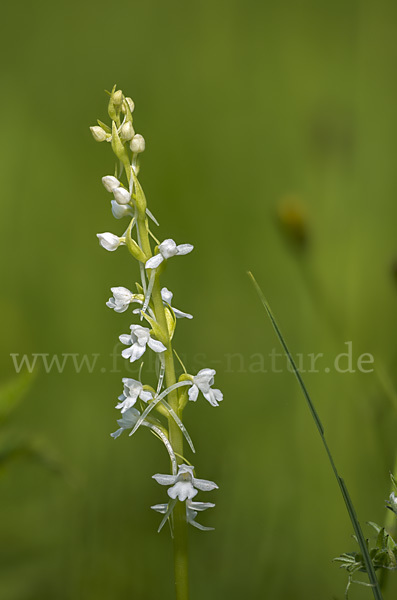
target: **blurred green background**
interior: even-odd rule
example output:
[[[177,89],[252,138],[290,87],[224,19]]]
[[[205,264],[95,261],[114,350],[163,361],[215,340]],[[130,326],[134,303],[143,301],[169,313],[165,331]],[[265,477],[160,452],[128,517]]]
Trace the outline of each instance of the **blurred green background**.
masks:
[[[88,126],[107,119],[105,89],[116,83],[136,102],[134,126],[148,141],[140,175],[150,206],[161,224],[159,236],[195,244],[194,254],[171,262],[162,281],[174,292],[175,307],[194,313],[193,322],[179,322],[175,343],[190,370],[212,365],[226,400],[215,410],[202,399],[186,411],[186,423],[198,449],[194,462],[200,476],[217,481],[221,489],[210,496],[217,506],[200,520],[217,528],[210,535],[191,530],[192,599],[246,598],[342,598],[347,576],[330,560],[342,552],[356,549],[341,497],[297,384],[281,359],[282,373],[270,372],[269,352],[280,348],[245,272],[251,269],[263,287],[294,353],[325,353],[320,372],[305,375],[339,467],[349,487],[361,520],[382,522],[397,445],[395,387],[397,282],[392,269],[396,259],[397,7],[393,0],[271,2],[211,1],[80,2],[56,3],[46,1],[3,6],[1,124],[2,205],[1,218],[1,380],[16,376],[10,353],[100,354],[94,372],[77,372],[69,362],[63,372],[39,370],[28,394],[2,428],[9,441],[34,439],[60,468],[49,469],[31,456],[8,462],[0,478],[0,598],[6,600],[99,600],[173,598],[171,543],[167,529],[156,535],[159,516],[148,508],[167,497],[150,475],[168,469],[167,454],[146,429],[113,442],[108,433],[117,429],[115,403],[127,368],[121,358],[115,373],[110,356],[119,334],[129,331],[130,313],[117,315],[105,307],[111,285],[133,286],[138,270],[126,252],[107,253],[98,246],[96,232],[122,233],[124,222],[114,221],[101,177],[114,171],[110,146],[93,142]],[[374,373],[326,373],[324,367],[346,348],[345,341],[352,341],[354,359],[365,351],[375,357]],[[259,372],[251,355],[261,353],[268,372]],[[351,598],[371,598],[369,589],[355,587]],[[392,598],[397,589],[393,576],[384,597]]]

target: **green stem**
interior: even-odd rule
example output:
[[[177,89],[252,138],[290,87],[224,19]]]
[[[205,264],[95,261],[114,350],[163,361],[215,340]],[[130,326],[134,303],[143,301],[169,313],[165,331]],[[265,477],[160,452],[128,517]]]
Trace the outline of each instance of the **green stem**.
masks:
[[[188,540],[185,502],[177,502],[173,512],[174,536],[174,572],[175,578],[176,600],[189,600],[188,563]],[[167,349],[164,353],[165,377],[167,388],[176,383],[176,377],[172,345],[168,333],[168,328],[161,292],[159,279],[157,276],[152,291],[152,299],[157,322],[167,334]],[[169,416],[169,439],[177,458],[178,464],[182,463],[183,449],[183,435],[173,418]],[[137,223],[142,249],[149,259],[152,255],[145,216],[139,215]],[[169,394],[168,402],[180,418],[181,416],[179,406],[177,389]]]

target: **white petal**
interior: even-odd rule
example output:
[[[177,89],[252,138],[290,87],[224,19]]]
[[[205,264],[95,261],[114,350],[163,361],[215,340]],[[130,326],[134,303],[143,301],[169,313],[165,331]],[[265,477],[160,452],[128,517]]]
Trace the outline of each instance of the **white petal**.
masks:
[[[197,528],[202,531],[212,531],[215,529],[212,527],[207,527],[197,522],[193,519],[187,521],[193,526]]]
[[[170,258],[178,253],[177,246],[174,240],[170,239],[165,239],[159,246],[159,251],[163,256],[166,259]]]
[[[115,251],[119,246],[121,242],[121,239],[117,236],[109,232],[105,232],[103,233],[97,234],[100,244],[103,248],[109,251]]]
[[[132,217],[134,213],[133,212],[133,208],[128,205],[124,205],[122,206],[115,201],[117,200],[111,200],[111,208],[113,216],[117,219],[120,219],[124,217],[128,216]]]
[[[195,382],[199,385],[205,384],[208,385],[212,385],[214,376],[216,375],[216,371],[213,369],[205,368],[200,370],[194,378]]]
[[[110,434],[113,439],[115,439],[119,437],[123,432],[125,429],[123,428],[121,428],[116,431]]]
[[[146,346],[142,346],[136,343],[131,347],[132,353],[131,351],[130,362],[133,362],[139,359],[144,353],[146,349]]]
[[[136,408],[132,407],[127,410],[122,416],[122,418],[117,421],[118,424],[125,429],[128,428],[132,428],[136,423],[140,416],[140,413]]]
[[[184,463],[178,466],[178,475],[186,473],[189,474],[191,480],[192,476],[193,478],[194,466],[192,465],[188,465]]]
[[[215,503],[204,502],[200,502],[190,501],[188,504],[189,508],[193,509],[195,511],[202,511],[215,507]]]
[[[128,359],[131,357],[133,349],[132,345],[131,347],[124,349],[121,354],[123,358]],[[131,362],[133,362],[132,360]]]
[[[202,389],[202,392],[205,398],[209,401],[212,406],[219,406],[218,402],[223,400],[223,395],[221,391],[217,389],[212,389],[210,388],[208,392],[204,392]]]
[[[177,476],[166,474],[156,474],[151,477],[154,479],[161,485],[171,485],[175,483],[177,478]]]
[[[212,390],[215,396],[215,398],[217,402],[221,402],[223,399],[223,393],[218,389],[214,389]]]
[[[173,297],[173,293],[165,287],[164,286],[161,290],[161,295],[163,302],[169,303],[170,305]]]
[[[133,295],[131,291],[123,286],[115,286],[117,287],[112,287],[111,290],[115,298],[115,299],[119,299],[127,301],[131,301]]]
[[[161,254],[157,254],[149,259],[148,260],[145,264],[145,268],[147,269],[151,269],[156,268],[162,263],[164,259],[162,255]]]
[[[129,390],[136,389],[138,392],[142,387],[142,386],[141,382],[131,378],[124,377],[122,380],[123,385],[129,388]]]
[[[131,343],[131,336],[128,334],[123,334],[119,336],[119,338],[120,342],[126,345],[132,344]]]
[[[151,506],[151,510],[152,509],[160,513],[164,514],[167,512],[168,504],[159,504]]]
[[[181,244],[177,246],[177,254],[180,255],[185,255],[191,252],[194,248],[194,246],[190,244]]]
[[[142,391],[139,396],[142,401],[147,402],[149,402],[152,398],[153,397],[151,392],[150,391],[142,390]]]
[[[147,343],[148,345],[153,351],[158,353],[166,351],[168,349],[160,341],[149,338],[149,339]]]
[[[208,480],[200,479],[193,478],[193,486],[202,491],[210,491],[214,489],[218,489],[218,485],[213,482]]]
[[[122,414],[126,412],[129,408],[133,407],[136,402],[136,398],[133,398],[129,396],[128,397],[124,399],[124,401],[117,404],[115,408],[120,409]]]
[[[191,319],[194,317],[191,314],[180,311],[180,310],[173,307],[171,307],[174,313],[176,318],[186,318]]]
[[[129,303],[121,305],[119,305],[114,307],[114,311],[118,313],[122,313],[126,311],[128,309],[129,305]]]
[[[196,401],[198,397],[199,391],[198,387],[196,385],[192,385],[189,389],[188,392],[189,400],[192,401]]]
[[[135,336],[140,337],[148,337],[148,336],[150,332],[149,328],[145,327],[135,324],[134,324],[130,326],[131,331]]]

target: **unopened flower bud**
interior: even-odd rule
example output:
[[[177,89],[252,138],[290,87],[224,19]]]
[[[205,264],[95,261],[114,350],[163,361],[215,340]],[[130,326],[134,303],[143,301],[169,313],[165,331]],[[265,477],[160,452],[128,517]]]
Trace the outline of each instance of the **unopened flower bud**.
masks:
[[[123,100],[123,95],[122,90],[117,90],[113,95],[112,97],[114,106],[117,108],[120,108],[122,104]]]
[[[114,251],[121,245],[119,244],[124,244],[123,240],[117,236],[109,232],[106,232],[101,234],[97,234],[100,244],[103,248],[109,251]]]
[[[127,205],[120,205],[115,201],[117,200],[112,200],[111,203],[111,208],[113,216],[117,219],[121,219],[128,216],[129,217],[133,217],[133,210],[131,206]]]
[[[134,153],[142,153],[145,149],[145,140],[142,135],[138,134],[136,134],[131,141],[130,146],[131,151]]]
[[[126,121],[122,126],[120,130],[120,137],[127,141],[131,140],[134,136],[135,134],[131,121]]]
[[[125,188],[121,187],[117,187],[117,188],[113,190],[114,196],[115,199],[117,203],[121,205],[125,205],[129,203],[131,198],[130,194],[129,193]]]
[[[98,142],[102,142],[106,140],[107,135],[105,131],[99,126],[91,126],[90,129],[93,136],[94,140]]]
[[[112,176],[105,176],[103,177],[102,178],[102,182],[104,186],[108,192],[112,192],[120,186],[120,182],[119,181],[116,177]]]

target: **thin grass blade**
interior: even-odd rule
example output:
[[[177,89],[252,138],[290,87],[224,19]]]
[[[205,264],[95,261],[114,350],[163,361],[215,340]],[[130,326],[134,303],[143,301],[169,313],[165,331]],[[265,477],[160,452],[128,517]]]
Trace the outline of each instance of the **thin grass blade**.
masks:
[[[279,327],[268,303],[260,287],[251,272],[247,272],[267,313],[281,345],[285,351],[294,373],[298,381],[303,394],[306,400],[315,423],[320,435],[342,494],[359,546],[363,557],[374,598],[377,600],[383,600],[382,595],[373,564],[370,557],[365,539],[353,504],[344,481],[339,475],[337,470],[331,453],[325,438],[324,429],[310,396]]]

